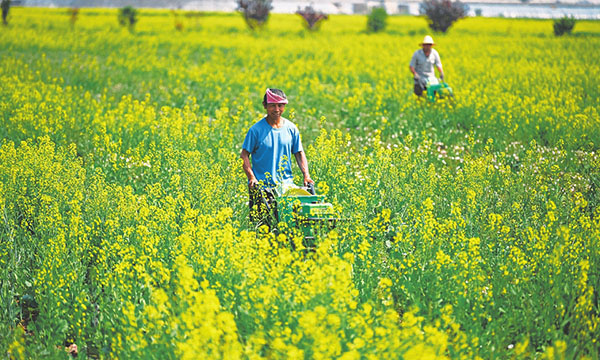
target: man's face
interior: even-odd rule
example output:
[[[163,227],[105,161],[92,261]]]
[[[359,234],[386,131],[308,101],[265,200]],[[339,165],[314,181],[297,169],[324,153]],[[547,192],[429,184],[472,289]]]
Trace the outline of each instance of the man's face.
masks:
[[[283,113],[285,109],[285,104],[281,104],[269,103],[268,104],[264,106],[269,116],[275,118],[279,118]]]
[[[422,44],[423,51],[426,53],[429,53],[431,50],[433,45],[431,44]]]

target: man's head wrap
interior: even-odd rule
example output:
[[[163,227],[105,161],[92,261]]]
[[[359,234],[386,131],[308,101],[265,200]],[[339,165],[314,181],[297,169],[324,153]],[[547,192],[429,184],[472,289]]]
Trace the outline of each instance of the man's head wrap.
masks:
[[[267,104],[271,103],[276,104],[287,104],[288,102],[287,97],[286,99],[285,93],[284,95],[282,91],[283,96],[275,93],[276,92],[271,91],[271,89],[267,89],[265,94],[266,98],[266,102]]]

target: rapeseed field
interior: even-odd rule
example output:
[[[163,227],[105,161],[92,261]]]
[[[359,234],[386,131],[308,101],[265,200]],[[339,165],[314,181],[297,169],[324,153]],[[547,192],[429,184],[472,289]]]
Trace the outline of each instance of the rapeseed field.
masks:
[[[573,36],[553,37],[551,20],[462,19],[446,34],[433,34],[455,99],[433,103],[414,97],[408,61],[428,31],[425,18],[390,17],[385,33],[367,33],[365,16],[331,16],[317,32],[305,32],[297,15],[272,15],[265,30],[250,32],[239,15],[142,10],[134,31],[119,27],[116,10],[82,9],[74,25],[65,9],[12,8],[8,26],[0,28],[0,357],[14,359],[69,358],[65,349],[76,343],[80,358],[207,359],[599,359],[600,328],[600,111],[599,22],[578,21]],[[281,225],[279,234],[256,228],[248,221],[248,190],[239,155],[246,130],[263,116],[262,99],[266,87],[284,88],[290,101],[284,115],[298,124],[317,189],[344,219],[332,230],[318,233],[314,252],[303,248],[301,236],[290,226]]]

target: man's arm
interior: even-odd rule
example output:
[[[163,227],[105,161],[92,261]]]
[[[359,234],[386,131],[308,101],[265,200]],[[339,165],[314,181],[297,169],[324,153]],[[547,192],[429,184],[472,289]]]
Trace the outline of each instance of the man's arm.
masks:
[[[411,66],[410,65],[410,69],[413,74],[413,75],[415,79],[419,79],[419,76],[417,72],[416,71],[415,67]]]
[[[303,175],[304,179],[304,186],[306,186],[310,183],[314,184],[314,181],[311,179],[309,174],[307,160],[305,155],[303,151],[298,152],[294,154],[296,161]]]
[[[440,75],[440,78],[443,82],[444,80],[444,74],[440,57],[439,58],[439,53],[436,52],[436,59],[435,64],[438,70]]]
[[[415,51],[412,56],[410,61],[409,66],[410,70],[414,77],[414,79],[419,79],[419,76],[416,70],[416,68],[418,64],[418,57],[417,55],[418,51]]]
[[[436,66],[438,70],[440,75],[440,78],[443,82],[444,80],[444,74],[441,64]]]
[[[259,183],[258,182],[254,174],[252,169],[251,164],[249,157],[250,153],[246,150],[242,149],[240,156],[242,158],[243,162],[243,169],[248,179],[249,187],[253,187],[257,185]]]

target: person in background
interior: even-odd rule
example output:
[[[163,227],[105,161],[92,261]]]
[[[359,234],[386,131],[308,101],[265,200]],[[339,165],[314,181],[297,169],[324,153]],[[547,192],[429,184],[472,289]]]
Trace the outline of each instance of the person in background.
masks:
[[[444,82],[444,74],[440,57],[437,51],[432,47],[435,45],[431,36],[427,35],[421,44],[422,48],[414,52],[410,62],[410,69],[414,78],[414,92],[417,96],[421,96],[426,89],[428,78],[435,78],[435,71],[434,66],[438,69],[440,76],[440,80]]]
[[[250,215],[251,222],[259,218],[257,212],[263,211],[259,199],[261,187],[273,187],[280,183],[287,184],[293,184],[292,167],[291,159],[293,154],[304,178],[304,187],[314,183],[309,174],[307,159],[304,153],[299,131],[295,124],[282,116],[288,101],[286,95],[281,89],[266,89],[262,104],[268,114],[250,128],[246,135],[240,156],[243,161],[243,169],[248,179]]]

